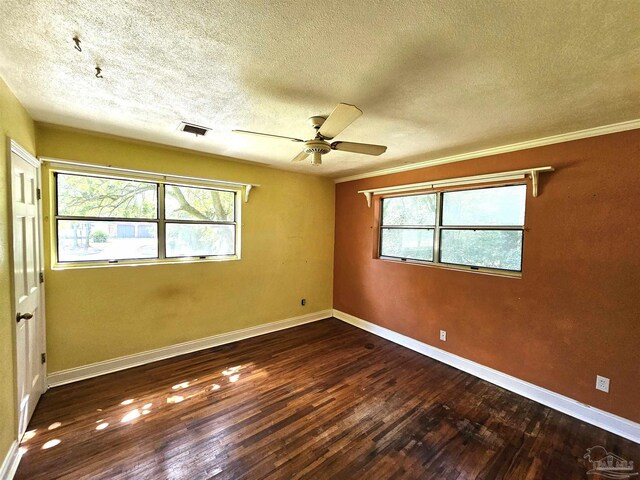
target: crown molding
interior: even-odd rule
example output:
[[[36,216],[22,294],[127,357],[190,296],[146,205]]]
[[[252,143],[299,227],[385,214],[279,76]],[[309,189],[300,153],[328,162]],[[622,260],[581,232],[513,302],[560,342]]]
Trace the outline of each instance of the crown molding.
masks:
[[[422,168],[468,160],[494,155],[571,141],[626,131],[640,128],[640,119],[623,122],[562,134],[480,150],[459,154],[393,167],[368,172],[334,179],[334,183],[340,183],[367,178],[380,176],[414,170]]]

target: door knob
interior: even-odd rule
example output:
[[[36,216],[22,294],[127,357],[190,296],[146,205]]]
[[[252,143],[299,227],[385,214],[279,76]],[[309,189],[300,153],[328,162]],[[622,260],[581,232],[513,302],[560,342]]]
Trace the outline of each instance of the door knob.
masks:
[[[32,318],[34,316],[30,313],[25,313],[23,314],[17,313],[16,318],[16,322],[18,322],[18,323],[23,319],[27,320]]]

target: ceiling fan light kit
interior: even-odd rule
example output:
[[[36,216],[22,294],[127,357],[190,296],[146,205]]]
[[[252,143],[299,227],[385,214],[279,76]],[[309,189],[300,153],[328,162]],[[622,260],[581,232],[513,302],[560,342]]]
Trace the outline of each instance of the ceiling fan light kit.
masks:
[[[362,115],[362,111],[352,104],[339,103],[330,115],[326,118],[322,116],[313,116],[309,118],[309,122],[316,131],[315,137],[307,141],[296,138],[242,130],[232,130],[236,133],[264,136],[277,139],[282,139],[295,142],[304,143],[303,151],[291,160],[297,162],[305,160],[311,155],[311,164],[319,167],[322,163],[322,155],[326,155],[333,150],[371,155],[380,155],[386,151],[387,146],[338,141],[331,143],[326,142],[338,135],[354,121]]]

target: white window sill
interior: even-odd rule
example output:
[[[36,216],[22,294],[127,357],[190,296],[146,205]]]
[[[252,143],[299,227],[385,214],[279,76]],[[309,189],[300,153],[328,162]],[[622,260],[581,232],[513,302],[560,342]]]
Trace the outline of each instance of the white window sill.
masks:
[[[164,259],[134,260],[126,260],[110,263],[102,261],[96,262],[74,262],[56,263],[51,267],[54,271],[96,268],[131,267],[137,267],[155,265],[167,265],[186,264],[201,263],[220,262],[235,261],[240,260],[240,256],[234,255],[232,256],[206,257],[207,258],[189,257]]]
[[[422,266],[441,269],[458,271],[470,273],[510,278],[521,279],[522,277],[522,272],[519,272],[479,267],[473,267],[432,262],[415,260],[403,260],[393,257],[378,257],[373,259],[376,260],[413,265]]]

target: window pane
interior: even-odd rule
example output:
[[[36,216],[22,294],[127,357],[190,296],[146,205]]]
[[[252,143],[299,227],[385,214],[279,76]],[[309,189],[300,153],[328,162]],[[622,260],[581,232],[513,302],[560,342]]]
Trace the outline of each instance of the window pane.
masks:
[[[96,261],[153,258],[158,258],[157,223],[114,221],[87,221],[59,220],[57,224],[58,236],[58,262]]]
[[[234,204],[235,196],[234,192],[200,188],[166,185],[165,188],[165,218],[172,220],[229,221],[234,221]]]
[[[382,221],[382,225],[435,225],[436,194],[429,194],[427,195],[420,195],[385,198],[382,202],[383,206]]]
[[[57,174],[57,201],[58,215],[67,216],[109,217],[128,218],[157,218],[157,184],[153,183],[75,175]]]
[[[384,228],[382,231],[380,255],[384,256],[433,261],[433,246],[434,238],[433,229],[402,229]]]
[[[519,226],[524,225],[526,190],[526,185],[510,186],[451,192],[444,192],[443,197],[443,225],[476,226]]]
[[[235,225],[187,224],[172,224],[168,223],[166,226],[166,241],[167,257],[196,256],[231,255],[235,254]]]
[[[441,234],[441,262],[446,263],[520,271],[521,269],[522,241],[523,231],[477,230],[443,230]]]

